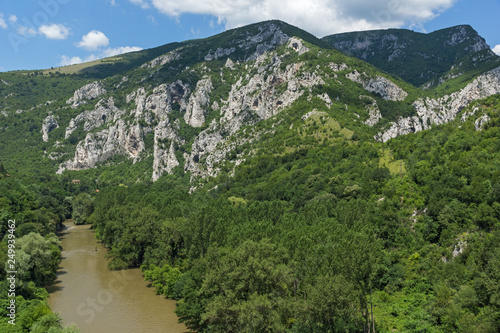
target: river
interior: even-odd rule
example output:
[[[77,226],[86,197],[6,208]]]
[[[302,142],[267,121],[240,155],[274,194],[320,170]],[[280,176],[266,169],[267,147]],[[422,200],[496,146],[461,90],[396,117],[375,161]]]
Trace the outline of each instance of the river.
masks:
[[[153,288],[148,287],[148,282],[144,281],[141,269],[133,269],[118,271],[112,271],[108,269],[105,257],[106,249],[96,241],[94,232],[89,225],[77,226],[67,221],[65,229],[60,233],[63,249],[62,254],[63,258],[58,271],[55,284],[48,288],[50,296],[48,301],[53,311],[58,313],[62,316],[64,326],[75,324],[81,329],[81,333],[146,332],[179,333],[188,331],[184,325],[178,323],[175,313],[175,301],[156,295]]]

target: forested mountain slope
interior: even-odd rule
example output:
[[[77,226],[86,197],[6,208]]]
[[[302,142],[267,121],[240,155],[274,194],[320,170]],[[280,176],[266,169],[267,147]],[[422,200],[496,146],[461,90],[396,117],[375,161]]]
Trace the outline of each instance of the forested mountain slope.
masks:
[[[287,138],[277,150],[290,151],[299,146],[303,136],[297,129],[305,115],[315,111],[325,114],[331,124],[339,122],[329,130],[349,130],[355,138],[384,141],[399,135],[420,131],[453,120],[461,110],[475,100],[500,92],[500,73],[498,69],[482,72],[450,90],[426,92],[381,72],[371,65],[328,48],[324,42],[306,32],[280,21],[269,21],[228,31],[210,38],[185,42],[125,55],[123,59],[85,68],[80,74],[65,74],[61,71],[10,72],[1,75],[0,92],[2,156],[8,169],[22,171],[24,176],[50,173],[69,174],[73,171],[87,170],[77,176],[93,180],[93,185],[114,182],[156,180],[165,174],[185,175],[195,182],[218,175],[222,169],[231,169],[256,152],[252,147],[276,131],[276,126],[288,126]],[[477,49],[478,37],[461,40],[460,47]],[[141,60],[152,59],[137,67],[127,69]],[[163,50],[168,53],[151,59]],[[266,126],[255,126],[268,119]],[[444,34],[454,41],[453,34]]]
[[[428,34],[414,32],[409,30],[397,29],[380,30],[337,34],[323,37],[322,40],[335,48],[348,54],[364,60],[416,86],[422,86],[427,89],[441,85],[445,85],[452,79],[457,82],[464,82],[476,75],[487,70],[500,66],[500,57],[494,54],[483,38],[470,26],[462,25],[436,31]]]
[[[220,175],[192,194],[188,194],[188,187],[176,181],[162,178],[151,186],[143,184],[105,189],[99,193],[91,220],[100,238],[111,248],[112,267],[141,266],[158,293],[179,300],[176,312],[190,328],[205,332],[362,332],[373,331],[373,323],[377,332],[496,332],[500,327],[500,308],[497,300],[499,280],[498,269],[500,201],[499,135],[500,99],[496,96],[476,103],[465,111],[468,117],[422,132],[399,137],[386,143],[355,142],[344,136],[331,145],[320,143],[284,154],[261,154],[245,161],[235,171],[234,176]],[[267,146],[272,150],[276,142],[270,139]],[[486,113],[490,119],[487,123],[480,122]]]
[[[77,223],[92,223],[100,240],[109,248],[110,268],[141,267],[157,292],[178,300],[177,314],[191,329],[203,332],[348,332],[496,332],[500,329],[498,247],[500,209],[499,120],[500,70],[491,56],[467,66],[468,74],[452,79],[443,75],[444,83],[427,91],[393,76],[362,60],[347,56],[306,32],[280,21],[269,21],[231,30],[210,38],[166,45],[161,56],[150,50],[86,67],[52,71],[0,73],[0,149],[6,182],[18,177],[34,187],[31,207],[17,207],[16,188],[0,209],[2,221],[16,215],[23,230],[34,230],[47,239],[61,220],[61,208],[48,195],[65,201]],[[474,48],[480,37],[462,40],[460,48]],[[441,37],[454,41],[453,33]]]

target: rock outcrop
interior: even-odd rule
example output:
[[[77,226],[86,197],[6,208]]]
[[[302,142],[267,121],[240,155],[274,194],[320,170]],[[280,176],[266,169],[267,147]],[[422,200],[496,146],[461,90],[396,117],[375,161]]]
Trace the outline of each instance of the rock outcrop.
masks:
[[[75,108],[81,104],[85,104],[88,100],[92,100],[97,98],[106,93],[106,91],[103,86],[101,82],[95,81],[80,88],[75,91],[73,97],[67,100],[66,104],[72,104],[72,107]]]
[[[48,142],[49,138],[48,134],[54,130],[55,129],[59,127],[58,122],[57,124],[57,119],[58,118],[53,115],[48,115],[44,120],[42,124],[42,128],[41,133],[42,131],[42,138],[44,142]]]
[[[79,142],[76,148],[74,158],[61,164],[57,173],[61,173],[65,170],[82,170],[95,167],[100,162],[107,160],[108,158],[117,154],[123,154],[131,158],[137,159],[140,153],[144,148],[142,128],[138,125],[128,127],[124,120],[120,119],[112,126],[96,133],[88,133],[83,141]]]
[[[486,114],[482,114],[475,122],[475,127],[476,131],[480,131],[483,130],[484,126],[490,119],[490,117]]]
[[[107,122],[112,122],[116,121],[122,117],[125,113],[125,111],[119,109],[115,106],[113,97],[109,97],[108,100],[100,100],[96,105],[94,110],[89,110],[84,112],[80,114],[76,117],[70,120],[70,124],[66,127],[65,138],[69,138],[72,133],[77,129],[80,123],[83,123],[83,130],[88,132],[95,128],[97,128],[101,126]]]
[[[377,135],[375,139],[385,142],[390,139],[402,134],[410,133],[428,129],[433,125],[443,124],[456,118],[460,111],[472,102],[495,94],[500,93],[500,67],[483,74],[478,77],[461,90],[437,99],[419,99],[413,103],[418,116],[400,119],[397,123],[392,122],[390,128],[384,132]]]
[[[205,121],[205,117],[206,109],[210,102],[209,95],[213,87],[212,82],[210,78],[206,78],[199,81],[197,83],[195,90],[191,95],[188,102],[184,118],[185,122],[193,127],[201,127]]]
[[[359,73],[356,69],[352,72],[347,74],[346,77],[352,81],[359,83],[363,86],[364,89],[370,92],[378,94],[386,100],[397,101],[401,101],[405,99],[408,95],[405,91],[395,84],[382,76],[378,76],[374,78],[369,76],[364,73]]]
[[[140,67],[143,68],[153,68],[157,66],[162,66],[172,61],[173,60],[179,59],[180,55],[180,53],[179,52],[183,49],[181,48],[180,48],[176,50],[168,53],[164,55],[160,56],[145,64]]]
[[[365,124],[372,127],[373,126],[379,122],[382,117],[382,115],[375,99],[371,98],[372,97],[362,95],[359,99],[366,99],[370,101],[370,104],[369,104],[365,106],[365,110],[369,113],[369,118],[363,123]]]

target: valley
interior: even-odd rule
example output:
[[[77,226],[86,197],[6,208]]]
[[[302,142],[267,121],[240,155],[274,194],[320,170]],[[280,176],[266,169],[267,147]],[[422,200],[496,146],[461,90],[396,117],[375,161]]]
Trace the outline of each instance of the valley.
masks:
[[[108,273],[130,272],[144,278],[157,295],[153,317],[171,316],[173,311],[187,331],[208,332],[496,332],[500,327],[499,276],[500,226],[500,60],[471,26],[457,26],[426,34],[394,29],[332,35],[320,39],[285,22],[273,20],[236,28],[208,38],[170,44],[91,63],[48,70],[0,73],[0,214],[3,236],[7,231],[7,221],[15,218],[20,246],[19,326],[11,328],[2,316],[0,330],[10,332],[76,332],[63,312],[57,317],[57,295],[64,296],[65,287],[47,298],[59,265],[64,269],[66,245],[54,236],[71,217],[80,229],[90,226],[106,257],[96,269],[85,268],[89,274],[111,269]],[[1,242],[0,254],[7,259],[9,247]],[[152,325],[151,332],[165,330]]]

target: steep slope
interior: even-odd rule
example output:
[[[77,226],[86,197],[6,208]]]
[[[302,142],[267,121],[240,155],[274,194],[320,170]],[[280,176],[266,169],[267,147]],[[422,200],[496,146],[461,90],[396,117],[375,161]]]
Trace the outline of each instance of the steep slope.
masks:
[[[481,36],[471,27],[467,25],[461,25],[426,34],[400,29],[379,30],[338,34],[323,37],[322,40],[345,53],[364,60],[416,86],[422,86],[427,89],[442,84],[450,79],[465,76],[465,80],[484,71],[500,66],[500,58],[494,54]]]
[[[444,96],[437,92],[427,93],[399,79],[393,78],[365,62],[342,54],[306,32],[280,21],[268,21],[228,31],[209,38],[164,46],[171,51],[150,59],[151,51],[126,56],[116,63],[118,67],[94,67],[94,74],[73,74],[7,73],[0,75],[1,137],[6,167],[33,175],[48,173],[69,174],[78,170],[80,177],[91,179],[93,184],[157,180],[163,175],[171,174],[191,180],[193,186],[221,173],[234,174],[234,168],[248,157],[263,153],[283,154],[320,144],[334,145],[343,140],[357,141],[374,140],[385,141],[398,135],[415,132],[453,120],[471,102],[500,92],[500,78],[498,70],[488,72],[471,81],[463,89]],[[123,73],[120,63],[131,57],[150,60]],[[25,98],[27,90],[32,98]]]
[[[82,85],[70,94],[66,91],[59,91],[61,97],[50,103],[43,103],[30,107],[33,137],[17,137],[17,143],[27,139],[33,148],[43,142],[42,149],[33,153],[48,169],[56,167],[59,173],[92,169],[100,166],[130,163],[138,180],[157,180],[162,174],[189,173],[192,179],[217,175],[224,166],[238,164],[247,155],[257,153],[249,146],[276,131],[272,128],[281,121],[290,126],[308,112],[318,109],[342,124],[339,130],[346,127],[375,134],[364,122],[375,125],[384,115],[391,119],[389,108],[402,103],[410,93],[414,100],[416,92],[407,84],[387,78],[366,64],[324,47],[324,43],[307,33],[280,21],[270,21],[229,31],[207,39],[189,42],[126,73],[114,75],[98,81],[90,81],[88,76],[62,75],[18,75],[14,78],[26,84],[37,84],[43,80],[64,80],[73,85]],[[11,111],[12,106],[6,104],[4,111],[4,130],[8,133],[11,129],[9,122],[14,114],[23,120],[27,113]],[[6,98],[16,99],[6,78],[3,87]],[[301,133],[292,131],[291,136],[300,141]],[[268,119],[272,119],[260,128],[253,125]],[[275,118],[285,109],[287,114],[280,118]],[[286,149],[288,143],[280,143],[281,149]],[[387,106],[380,110],[377,103]]]

